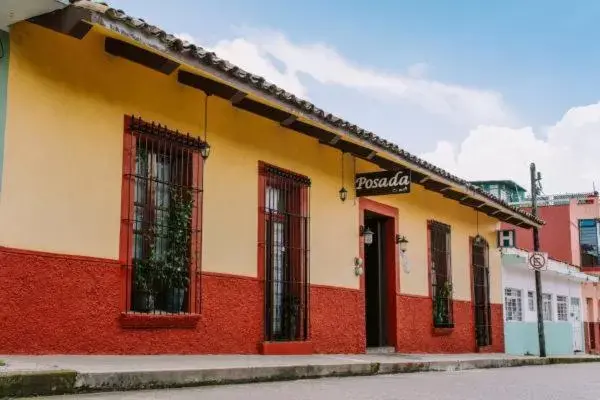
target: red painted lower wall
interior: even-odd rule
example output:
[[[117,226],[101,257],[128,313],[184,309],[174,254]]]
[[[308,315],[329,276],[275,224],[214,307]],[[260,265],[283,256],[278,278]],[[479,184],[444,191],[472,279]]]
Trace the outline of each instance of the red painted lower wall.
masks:
[[[401,353],[470,353],[479,351],[492,352],[504,352],[503,313],[502,304],[491,304],[492,324],[492,345],[482,349],[477,348],[475,338],[475,332],[472,303],[465,301],[454,301],[453,309],[454,315],[454,329],[443,333],[434,331],[432,317],[433,313],[431,297],[401,295],[397,297],[397,351]]]
[[[40,253],[0,248],[0,354],[258,354],[263,338],[263,285],[258,279],[227,275],[203,273],[199,284],[202,294],[201,311],[195,328],[168,328],[136,329],[123,327],[121,317],[122,281],[121,267],[116,261],[101,259]],[[315,353],[365,353],[365,324],[364,291],[313,285],[311,289],[310,307],[311,341]],[[464,353],[476,351],[472,310],[469,302],[454,301],[455,328],[449,335],[437,336],[432,332],[432,303],[430,298],[399,295],[397,299],[397,351],[407,353]],[[499,352],[504,350],[502,305],[492,305],[493,346],[481,350]],[[129,316],[126,323],[131,324]]]
[[[191,329],[160,328],[156,329],[139,329],[123,328],[120,321],[122,292],[121,269],[117,261],[41,253],[0,248],[0,327],[0,354],[257,354],[263,339],[263,286],[259,279],[207,273],[202,274],[200,285],[202,292],[201,313],[196,327]],[[312,286],[311,291],[311,340],[316,353],[364,353],[364,309],[362,291],[320,286]]]
[[[196,329],[123,329],[119,321],[121,310],[121,281],[120,266],[115,261],[25,252],[8,249],[0,249],[0,281],[2,285],[0,298],[0,354],[182,354],[205,353],[257,353],[259,344],[262,339],[262,317],[263,305],[262,286],[258,280],[240,277],[203,274],[201,279],[202,299],[202,312]]]
[[[311,289],[311,338],[316,353],[364,353],[366,348],[364,294],[361,290],[343,289],[313,285]]]

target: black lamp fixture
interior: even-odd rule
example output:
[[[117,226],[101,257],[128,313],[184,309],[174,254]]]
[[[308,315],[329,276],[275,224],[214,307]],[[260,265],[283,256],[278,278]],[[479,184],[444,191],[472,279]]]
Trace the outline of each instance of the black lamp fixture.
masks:
[[[206,161],[210,154],[211,147],[210,146],[207,140],[207,135],[208,113],[208,103],[210,95],[210,93],[206,93],[205,99],[204,120],[204,142],[203,146],[200,150],[201,157]]]
[[[344,184],[344,152],[341,152],[341,180],[342,186],[340,190],[339,191],[339,196],[341,201],[344,202],[347,198],[348,192],[345,187]]]
[[[476,209],[476,219],[477,233],[474,239],[474,244],[477,245],[481,245],[485,241],[483,237],[479,234],[479,213]]]
[[[401,235],[396,235],[396,244],[398,244],[401,252],[404,253],[406,252],[408,243],[409,243],[405,236]]]
[[[205,142],[203,147],[200,149],[200,153],[201,157],[205,160],[209,157],[210,153],[210,145],[206,142]]]
[[[360,236],[364,237],[364,244],[369,245],[373,243],[374,233],[369,227],[364,228],[366,227],[362,225],[361,224],[359,232]]]

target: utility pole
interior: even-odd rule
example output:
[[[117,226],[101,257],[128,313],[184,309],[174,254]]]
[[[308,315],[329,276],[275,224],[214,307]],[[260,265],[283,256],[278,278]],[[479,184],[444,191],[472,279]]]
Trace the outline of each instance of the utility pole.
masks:
[[[540,270],[536,269],[534,270],[535,278],[537,309],[538,339],[539,343],[540,357],[546,357],[545,337],[543,319],[543,306],[542,295],[541,274]],[[531,190],[532,210],[532,215],[537,216],[537,198],[539,187],[539,183],[541,180],[541,174],[536,171],[535,163],[531,163],[530,166]],[[533,245],[535,253],[539,251],[539,234],[538,229],[535,225],[533,228]]]

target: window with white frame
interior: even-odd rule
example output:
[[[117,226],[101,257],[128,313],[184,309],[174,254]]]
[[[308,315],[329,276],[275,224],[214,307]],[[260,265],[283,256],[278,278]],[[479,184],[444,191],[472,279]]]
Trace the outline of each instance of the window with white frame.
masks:
[[[560,321],[568,321],[568,301],[567,296],[558,296],[557,294],[557,319]]]
[[[522,301],[521,290],[510,288],[505,288],[505,309],[506,321],[522,321]]]
[[[531,311],[535,311],[535,299],[534,292],[532,291],[528,291],[528,310]]]
[[[542,308],[543,314],[543,320],[546,321],[552,321],[553,319],[552,304],[552,295],[547,293],[543,293],[542,296],[543,310]]]

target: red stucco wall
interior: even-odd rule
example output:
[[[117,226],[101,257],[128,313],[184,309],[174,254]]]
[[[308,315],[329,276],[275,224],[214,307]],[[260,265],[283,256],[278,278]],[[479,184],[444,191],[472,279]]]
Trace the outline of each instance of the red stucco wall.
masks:
[[[203,274],[201,281],[202,295],[202,313],[196,329],[122,329],[119,320],[121,309],[121,280],[120,267],[115,261],[43,254],[0,249],[0,280],[2,287],[0,294],[0,353],[46,354],[50,353],[71,354],[178,354],[205,353],[256,353],[258,344],[262,337],[262,288],[258,280]]]
[[[196,327],[189,329],[141,329],[123,328],[120,321],[123,290],[120,265],[115,260],[108,260],[30,252],[0,248],[0,327],[0,354],[257,354],[262,341],[263,313],[263,284],[255,278],[203,273],[200,284],[202,292],[201,313]],[[365,353],[365,316],[363,291],[314,285],[311,289],[311,339],[315,353]],[[432,332],[431,299],[424,297],[397,296],[397,349],[401,352],[458,353],[475,351],[472,309],[469,302],[455,302],[454,308],[456,328],[449,336],[435,336]],[[493,305],[493,351],[503,351],[502,305]]]
[[[558,206],[546,206],[538,208],[538,214],[546,223],[543,227],[539,229],[540,245],[540,250],[548,253],[551,258],[568,263],[574,263],[572,252],[571,233],[570,227],[571,219],[569,205],[562,205]],[[502,229],[516,229],[516,245],[518,248],[533,251],[533,235],[532,230],[520,228],[506,223],[502,223]],[[531,209],[524,209],[529,212]]]
[[[432,318],[432,301],[430,297],[398,295],[397,299],[398,319],[398,343],[397,350],[402,353],[470,353],[478,351],[495,352],[504,352],[503,310],[501,304],[491,304],[492,320],[492,345],[484,349],[480,349],[476,347],[472,302],[460,301],[454,301],[453,311],[455,327],[449,333],[434,332]]]
[[[366,343],[364,294],[361,290],[341,289],[314,285],[311,289],[311,338],[316,353],[365,353]]]
[[[122,294],[121,268],[116,261],[30,252],[0,248],[0,327],[0,354],[198,354],[257,353],[262,340],[263,314],[263,285],[258,279],[206,273],[202,274],[201,283],[202,297],[200,318],[195,329],[139,329],[123,328],[120,323]],[[325,353],[364,353],[364,308],[361,291],[316,286],[311,289],[311,329],[315,351]]]

